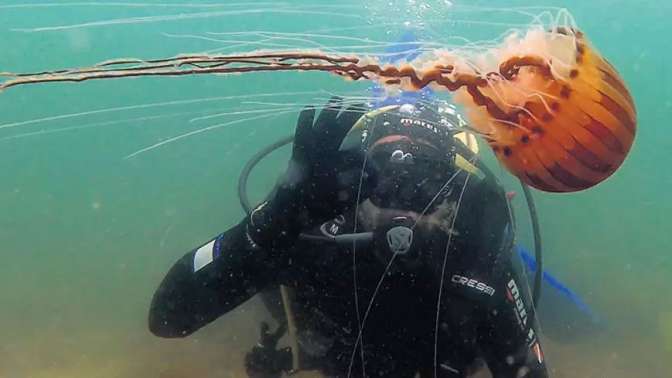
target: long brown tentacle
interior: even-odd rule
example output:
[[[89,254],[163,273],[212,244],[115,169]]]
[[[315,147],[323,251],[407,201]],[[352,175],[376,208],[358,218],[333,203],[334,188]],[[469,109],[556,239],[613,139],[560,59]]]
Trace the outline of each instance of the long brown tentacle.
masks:
[[[465,73],[456,73],[453,66],[437,66],[420,74],[414,67],[407,65],[400,68],[393,66],[382,66],[374,62],[362,63],[362,59],[355,57],[333,56],[317,53],[283,52],[281,53],[261,53],[245,55],[213,56],[202,55],[184,56],[153,60],[123,59],[103,62],[92,67],[22,74],[2,73],[7,79],[0,84],[0,90],[21,85],[55,82],[77,82],[100,79],[148,76],[180,76],[204,74],[224,74],[273,71],[322,71],[334,73],[354,80],[378,78],[386,84],[397,84],[406,77],[414,88],[420,89],[434,82],[452,92],[465,85],[475,87],[488,85],[486,79],[476,75]]]

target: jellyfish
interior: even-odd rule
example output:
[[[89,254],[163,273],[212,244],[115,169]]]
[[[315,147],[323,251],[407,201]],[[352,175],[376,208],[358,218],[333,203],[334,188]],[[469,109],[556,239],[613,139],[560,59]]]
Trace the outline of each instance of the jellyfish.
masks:
[[[631,148],[636,132],[636,112],[634,102],[623,80],[617,71],[590,43],[584,34],[573,23],[548,28],[541,25],[532,25],[526,30],[512,32],[498,44],[487,48],[437,48],[423,53],[406,62],[388,63],[374,55],[340,54],[328,51],[302,49],[294,51],[259,50],[240,54],[187,54],[156,60],[119,59],[102,62],[91,67],[33,73],[0,73],[0,91],[21,85],[51,82],[78,81],[145,76],[225,75],[258,72],[301,71],[322,71],[354,81],[368,80],[376,82],[390,91],[401,90],[419,91],[427,87],[453,93],[455,102],[464,107],[472,131],[483,138],[506,169],[528,185],[545,192],[574,192],[590,188],[610,177],[623,163]]]
[[[463,86],[456,94],[456,101],[464,104],[473,125],[482,133],[499,160],[507,169],[526,183],[540,190],[551,192],[573,192],[589,188],[606,179],[622,164],[632,145],[636,131],[636,112],[632,98],[622,79],[613,66],[592,47],[581,32],[561,28],[549,32],[538,30],[531,31],[521,40],[510,40],[495,52],[497,68],[486,72],[486,85]]]
[[[294,46],[288,41],[300,39],[316,43],[317,33],[334,33],[333,29],[312,31],[304,26],[297,32],[288,33],[259,31],[206,33],[208,39],[227,38],[223,48],[202,53],[188,53],[157,59],[114,58],[86,67],[23,73],[9,72],[8,67],[0,67],[0,102],[4,91],[11,92],[16,87],[57,82],[77,82],[151,76],[165,78],[212,74],[226,86],[229,76],[266,72],[265,79],[277,72],[320,72],[353,82],[372,81],[391,93],[398,91],[421,91],[428,88],[452,94],[455,102],[462,106],[469,120],[465,131],[487,143],[504,167],[529,185],[546,192],[573,192],[590,188],[607,179],[622,165],[632,145],[636,129],[636,114],[632,98],[620,74],[596,50],[574,22],[536,22],[543,17],[532,16],[534,21],[526,25],[517,24],[494,42],[468,42],[453,46],[443,43],[427,43],[420,54],[393,61],[374,51],[363,52],[356,46],[334,48],[333,42]],[[286,15],[292,12],[336,17],[337,8],[311,8],[304,5],[264,5],[255,1],[256,10],[251,4],[187,4],[179,6],[218,8],[214,11],[187,12],[151,17],[131,17],[25,30],[31,32],[117,25],[173,19],[199,19],[212,16],[256,15],[274,11]],[[220,127],[214,125],[169,138],[127,156],[134,156],[155,146],[171,143],[186,135],[191,135]],[[100,3],[81,5],[101,7],[176,6],[168,4]],[[97,114],[114,110],[125,111],[157,105],[155,103],[89,111],[79,114]],[[255,110],[245,113],[256,115],[246,120],[260,120],[280,112]],[[356,39],[366,50],[385,46],[367,39]],[[167,112],[131,120],[139,122],[177,115]],[[368,309],[360,314],[357,304],[358,327],[360,334],[365,325]],[[73,3],[39,4],[70,9]],[[292,113],[305,104],[294,104],[283,109]],[[0,125],[0,130],[27,123],[31,121]],[[43,135],[54,130],[46,129],[22,135]],[[61,130],[75,130],[97,125],[76,125]],[[99,124],[112,124],[129,120],[116,118]],[[385,1],[380,12],[389,12],[389,1]],[[532,8],[514,9],[508,12],[525,13]],[[190,98],[181,105],[195,104],[198,99]],[[49,120],[67,118],[62,115],[43,118]],[[457,6],[449,9],[459,16],[461,11]],[[369,301],[368,308],[373,308],[375,293]],[[555,19],[559,20],[567,15],[562,10]],[[258,100],[266,94],[253,93],[254,98]],[[362,4],[358,4],[354,12],[361,13]],[[230,125],[244,120],[236,120],[221,125]],[[486,25],[481,19],[472,25]],[[356,40],[350,37],[342,37],[342,41]],[[359,301],[355,282],[355,302]],[[247,108],[233,113],[244,114]],[[249,46],[262,48],[248,51]],[[355,346],[351,360],[358,350]],[[444,250],[449,251],[450,241]]]

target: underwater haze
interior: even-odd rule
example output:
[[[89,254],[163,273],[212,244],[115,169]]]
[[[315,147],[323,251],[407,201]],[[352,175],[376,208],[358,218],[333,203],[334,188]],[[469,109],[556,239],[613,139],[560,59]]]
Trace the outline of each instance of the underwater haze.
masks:
[[[331,95],[366,96],[370,83],[347,81],[333,75],[317,72],[272,72],[222,76],[149,77],[21,86],[0,92],[0,280],[0,378],[244,377],[243,357],[257,341],[259,321],[271,319],[257,297],[187,338],[167,340],[154,337],[146,326],[151,296],[172,264],[187,252],[239,222],[244,215],[237,193],[238,176],[245,163],[260,149],[293,132],[298,112],[306,104],[323,104]],[[534,191],[543,239],[545,267],[578,294],[599,318],[599,330],[567,339],[544,339],[545,353],[553,377],[672,377],[672,200],[668,191],[672,186],[670,119],[672,115],[672,50],[670,46],[672,3],[662,0],[482,1],[398,0],[344,1],[307,0],[233,2],[168,0],[157,2],[29,2],[4,0],[0,4],[0,72],[34,72],[88,66],[114,58],[160,58],[189,53],[237,53],[269,48],[350,49],[375,41],[394,41],[410,29],[426,40],[454,45],[497,39],[509,29],[523,29],[546,9],[566,8],[597,49],[619,70],[637,105],[638,129],[633,147],[623,166],[605,182],[582,192],[561,194]],[[290,150],[284,147],[260,164],[249,181],[252,200],[262,200],[286,165]],[[513,198],[518,224],[518,243],[532,248],[530,221],[522,194]],[[482,142],[486,163],[498,173],[508,190],[520,191],[518,182],[500,166]],[[294,33],[303,37],[293,39],[278,33]]]

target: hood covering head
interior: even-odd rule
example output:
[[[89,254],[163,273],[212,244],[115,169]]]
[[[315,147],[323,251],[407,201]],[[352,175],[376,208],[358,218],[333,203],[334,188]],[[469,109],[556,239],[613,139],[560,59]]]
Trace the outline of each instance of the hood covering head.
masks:
[[[405,271],[415,271],[434,266],[437,258],[442,257],[449,239],[455,233],[454,228],[458,199],[468,176],[473,173],[479,175],[479,170],[470,163],[476,152],[469,137],[462,138],[466,124],[450,104],[435,101],[428,105],[418,103],[388,106],[376,109],[361,117],[352,128],[341,145],[341,150],[358,151],[363,159],[364,170],[360,188],[361,198],[366,199],[359,207],[358,215],[363,230],[373,233],[374,253],[386,265],[394,255],[397,262],[395,266]]]
[[[370,194],[369,198],[373,204],[381,208],[419,212],[425,212],[427,206],[440,204],[442,191],[456,171],[456,144],[454,136],[465,125],[453,108],[449,107],[404,104],[400,106],[390,106],[374,110],[365,115],[354,125],[341,146],[342,149],[360,149],[365,157],[365,170],[368,178],[364,192]]]

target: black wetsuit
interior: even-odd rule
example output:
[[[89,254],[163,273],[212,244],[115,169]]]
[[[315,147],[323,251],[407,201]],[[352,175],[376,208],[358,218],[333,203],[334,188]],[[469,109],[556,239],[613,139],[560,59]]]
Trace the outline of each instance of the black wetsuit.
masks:
[[[485,360],[495,377],[547,377],[546,371],[525,279],[519,276],[512,252],[512,232],[508,204],[501,190],[490,182],[473,178],[464,192],[453,229],[444,277],[440,308],[438,344],[435,337],[438,293],[446,241],[441,240],[434,263],[414,271],[394,269],[383,279],[363,328],[364,370],[367,376],[386,377],[413,377],[419,372],[423,378],[434,376],[435,346],[438,352],[437,374],[441,377],[462,377],[477,358]],[[210,242],[186,255],[173,266],[154,296],[149,318],[151,332],[163,337],[181,337],[186,336],[231,310],[261,291],[282,284],[296,289],[295,307],[300,333],[315,335],[317,347],[306,347],[308,353],[316,356],[320,369],[328,376],[348,376],[359,325],[355,301],[355,277],[356,273],[359,317],[363,317],[386,267],[372,252],[373,246],[357,247],[353,271],[353,250],[335,244],[300,240],[286,250],[265,250],[256,245],[247,232],[248,218]],[[353,232],[353,224],[351,215],[327,222],[311,230],[309,234],[324,236]],[[351,372],[354,377],[362,377],[362,354],[357,350]],[[463,191],[454,190],[456,200]]]

